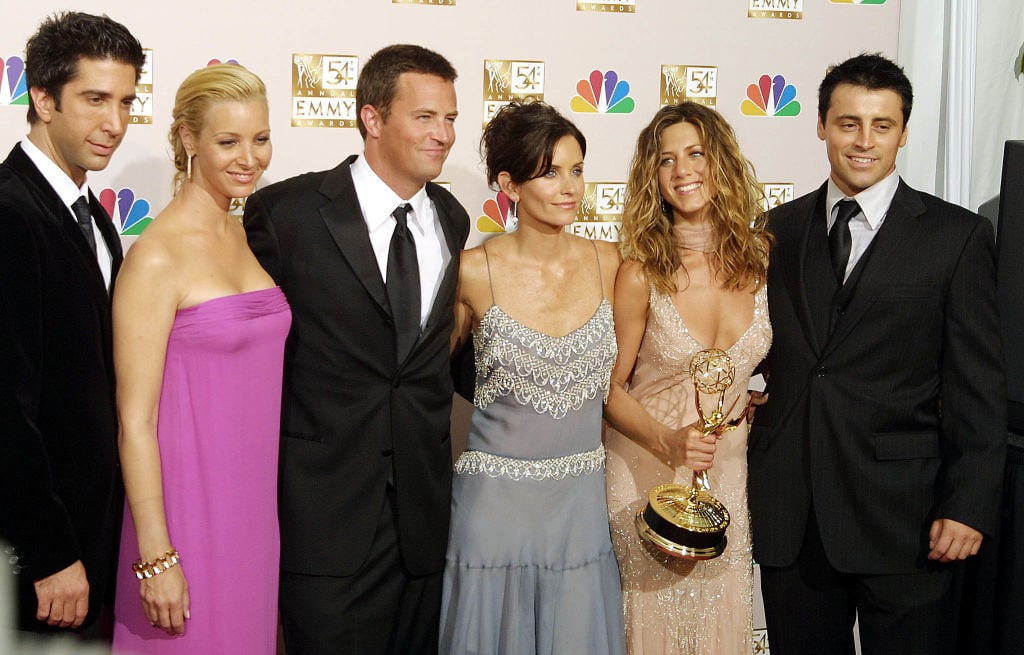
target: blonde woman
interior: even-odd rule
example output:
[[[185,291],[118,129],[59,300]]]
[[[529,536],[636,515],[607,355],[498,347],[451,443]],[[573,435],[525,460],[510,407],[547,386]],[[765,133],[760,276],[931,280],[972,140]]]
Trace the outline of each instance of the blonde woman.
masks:
[[[175,653],[273,655],[276,645],[279,550],[276,493],[283,349],[291,318],[286,300],[249,250],[241,223],[228,212],[232,199],[249,195],[271,160],[271,146],[265,87],[258,77],[240,66],[218,65],[195,71],[178,89],[170,133],[179,187],[171,202],[130,249],[117,281],[113,302],[121,460],[127,500],[120,554],[114,652],[142,655]]]
[[[749,163],[742,157],[732,128],[713,110],[690,102],[661,109],[640,135],[630,171],[621,240],[624,262],[615,281],[615,317],[618,351],[604,416],[613,428],[606,432],[608,501],[615,549],[622,576],[628,651],[633,654],[735,654],[751,652],[752,562],[746,498],[746,423],[723,435],[704,436],[693,426],[698,418],[688,364],[695,353],[710,348],[724,349],[736,364],[736,380],[726,392],[725,406],[738,416],[746,407],[748,378],[769,348],[771,337],[764,282],[770,238],[761,229],[761,195]],[[708,471],[712,492],[731,511],[725,554],[708,561],[676,560],[639,539],[633,518],[646,503],[648,490],[660,483],[690,483],[693,471]],[[705,407],[716,399],[704,397]]]

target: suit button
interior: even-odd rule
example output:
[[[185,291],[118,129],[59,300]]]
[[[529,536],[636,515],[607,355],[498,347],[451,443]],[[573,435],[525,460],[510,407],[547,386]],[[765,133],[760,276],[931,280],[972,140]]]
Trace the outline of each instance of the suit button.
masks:
[[[824,377],[826,373],[826,369],[824,365],[820,365],[815,368],[815,372],[817,377]]]
[[[395,388],[399,388],[401,385],[401,380],[400,378],[396,378],[392,380],[392,387]]]

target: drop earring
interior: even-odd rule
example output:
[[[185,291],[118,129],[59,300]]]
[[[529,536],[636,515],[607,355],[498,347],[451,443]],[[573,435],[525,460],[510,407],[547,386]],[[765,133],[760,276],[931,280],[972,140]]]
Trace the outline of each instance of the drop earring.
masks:
[[[188,180],[192,181],[192,162],[193,156],[188,154],[187,159],[187,164],[186,175]]]

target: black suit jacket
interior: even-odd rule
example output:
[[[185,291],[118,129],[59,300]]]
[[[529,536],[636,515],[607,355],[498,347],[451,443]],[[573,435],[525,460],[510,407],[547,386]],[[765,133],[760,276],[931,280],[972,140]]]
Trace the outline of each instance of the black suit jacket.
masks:
[[[825,228],[824,187],[772,211],[769,225],[777,240],[768,274],[768,292],[774,342],[767,359],[769,400],[759,411],[748,442],[749,494],[756,561],[771,566],[787,566],[797,558],[812,502],[828,560],[840,571],[862,574],[910,573],[921,568],[927,553],[928,530],[933,519],[950,518],[992,535],[996,528],[1005,449],[1005,382],[1002,371],[995,293],[994,240],[990,224],[975,214],[910,188],[901,181],[882,227],[838,296],[830,267]]]
[[[67,208],[19,145],[0,166],[0,431],[3,454],[0,458],[0,538],[16,548],[22,629],[43,626],[34,619],[35,595],[31,583],[82,560],[91,586],[89,624],[111,591],[123,500],[116,450],[117,430],[109,293],[95,257]],[[113,276],[121,265],[122,251],[116,230],[95,197],[90,197],[91,210],[112,256]]]
[[[247,200],[244,221],[251,249],[287,295],[294,319],[285,352],[279,509],[283,570],[294,573],[339,576],[354,574],[367,556],[384,499],[386,482],[391,477],[395,487],[400,551],[408,571],[416,576],[442,570],[448,533],[451,476],[449,340],[454,320],[453,306],[460,252],[468,235],[468,215],[454,197],[436,184],[426,186],[438,214],[451,256],[421,338],[404,363],[396,360],[394,329],[383,280],[377,265],[351,177],[351,157],[332,170],[302,175],[261,189]]]

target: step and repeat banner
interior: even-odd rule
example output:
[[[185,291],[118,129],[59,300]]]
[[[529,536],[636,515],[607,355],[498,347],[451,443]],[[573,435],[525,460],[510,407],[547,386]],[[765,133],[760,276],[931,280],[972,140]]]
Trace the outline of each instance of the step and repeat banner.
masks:
[[[148,57],[126,138],[108,169],[90,176],[90,184],[129,246],[170,198],[173,171],[167,137],[174,94],[180,81],[194,69],[216,62],[238,62],[262,76],[268,88],[274,157],[262,185],[308,171],[330,168],[362,146],[355,119],[355,90],[360,66],[375,50],[392,43],[416,43],[443,53],[458,69],[458,137],[440,179],[462,202],[471,215],[470,246],[515,227],[506,197],[488,189],[477,147],[482,127],[503,104],[518,98],[542,98],[576,122],[588,139],[585,198],[572,232],[591,238],[617,241],[628,166],[638,133],[660,106],[687,100],[714,107],[731,122],[773,205],[815,189],[828,175],[824,148],[815,133],[817,88],[829,65],[861,52],[879,52],[896,58],[900,0],[297,0],[238,4],[215,0],[180,0],[158,3],[105,0],[66,6],[29,3],[4,9],[0,27],[0,148],[4,153],[27,133],[24,43],[47,13],[64,9],[104,13],[125,24],[142,42]],[[756,652],[767,652],[762,628],[754,634]],[[468,406],[456,405],[456,425],[464,425]]]

